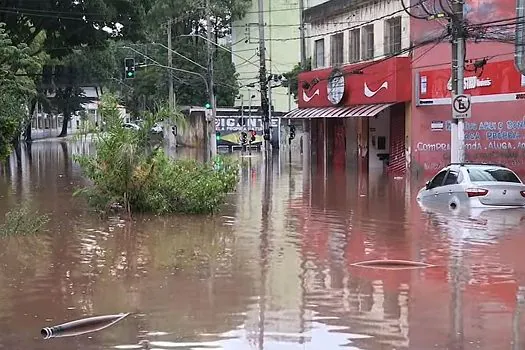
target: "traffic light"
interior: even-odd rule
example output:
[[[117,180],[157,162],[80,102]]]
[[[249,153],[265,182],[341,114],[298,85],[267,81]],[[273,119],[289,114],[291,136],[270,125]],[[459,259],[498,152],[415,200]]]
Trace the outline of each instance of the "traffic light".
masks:
[[[295,137],[295,126],[293,125],[289,125],[290,129],[289,140],[288,138],[289,144],[291,144],[291,142]]]
[[[211,103],[207,102],[206,102],[204,106],[206,109],[211,109],[212,108]]]
[[[250,143],[251,143],[255,142],[256,138],[256,131],[254,130],[250,130],[251,137],[250,138]]]
[[[241,143],[244,145],[248,144],[247,143],[247,133],[243,131],[241,134]]]
[[[221,133],[218,131],[216,131],[216,140],[219,141],[221,140]]]
[[[127,79],[131,79],[135,78],[135,69],[136,71],[135,64],[135,59],[133,58],[126,58],[124,64],[125,62],[125,78]]]
[[[264,140],[268,141],[269,139],[270,141],[270,131],[269,129],[265,129],[263,135]]]
[[[295,133],[296,129],[294,125],[290,125],[290,134],[289,136],[292,141],[295,137]]]

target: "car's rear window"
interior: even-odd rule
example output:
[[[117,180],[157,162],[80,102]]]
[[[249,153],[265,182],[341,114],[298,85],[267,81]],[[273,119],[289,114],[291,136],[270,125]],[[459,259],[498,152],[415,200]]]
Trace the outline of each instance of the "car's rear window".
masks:
[[[501,168],[491,168],[471,167],[467,169],[468,173],[472,182],[482,182],[489,181],[502,182],[521,183],[520,179],[511,171]]]

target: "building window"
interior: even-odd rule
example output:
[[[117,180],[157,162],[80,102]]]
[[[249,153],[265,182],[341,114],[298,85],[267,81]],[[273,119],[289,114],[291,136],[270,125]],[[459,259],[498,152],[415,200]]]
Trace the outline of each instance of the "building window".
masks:
[[[350,63],[354,63],[360,61],[361,54],[359,53],[361,52],[360,47],[360,40],[361,32],[359,28],[351,31],[350,30],[349,55],[349,61]]]
[[[364,60],[368,60],[373,58],[374,56],[374,28],[373,24],[365,26],[364,25],[362,32],[362,59]]]
[[[315,41],[315,68],[324,67],[324,39],[320,39]]]
[[[401,17],[395,17],[385,21],[385,55],[392,55],[401,52]]]
[[[343,33],[339,33],[334,35],[333,36],[332,34],[330,43],[331,59],[331,65],[334,66],[340,65],[343,63],[344,59],[343,48],[343,43],[344,39]]]

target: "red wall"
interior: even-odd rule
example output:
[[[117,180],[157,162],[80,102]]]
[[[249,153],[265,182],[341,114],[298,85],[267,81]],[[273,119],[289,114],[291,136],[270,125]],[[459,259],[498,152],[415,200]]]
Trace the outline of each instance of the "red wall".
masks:
[[[516,100],[512,102],[501,102],[473,103],[472,116],[466,128],[467,150],[466,155],[467,161],[478,161],[502,163],[510,166],[521,174],[525,176],[525,130],[513,127],[512,122],[525,121],[525,100]],[[429,175],[447,163],[450,158],[450,133],[446,126],[444,131],[432,131],[430,125],[432,121],[451,121],[451,105],[429,106],[416,106],[417,96],[417,89],[413,89],[411,135],[412,164],[418,166]],[[467,0],[467,19],[471,23],[500,20],[515,17],[516,0]],[[449,69],[451,58],[451,46],[448,41],[429,50],[429,46],[414,51],[412,64],[414,84],[418,84],[417,72]],[[514,45],[510,43],[482,42],[484,43],[468,43],[466,61],[490,57],[488,64],[500,61],[514,61]],[[434,33],[441,33],[443,27],[438,23],[411,19],[411,39],[417,41]],[[491,131],[509,132],[501,137],[494,137]],[[480,79],[491,78],[487,72],[480,72]],[[474,95],[480,94],[474,90],[464,92]],[[494,126],[497,130],[485,130]],[[493,81],[495,86],[502,85]],[[520,75],[514,68],[514,74]],[[494,94],[494,85],[490,90]],[[481,124],[484,122],[491,122],[491,124]],[[467,71],[466,75],[474,74]]]

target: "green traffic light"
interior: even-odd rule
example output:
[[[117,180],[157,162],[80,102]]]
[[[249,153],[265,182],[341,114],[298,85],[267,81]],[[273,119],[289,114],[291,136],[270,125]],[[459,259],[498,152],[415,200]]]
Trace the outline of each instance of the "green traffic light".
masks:
[[[211,104],[210,103],[206,103],[205,106],[206,109],[210,109],[211,108]]]
[[[129,72],[127,73],[128,77],[132,77],[133,76],[133,72]]]

